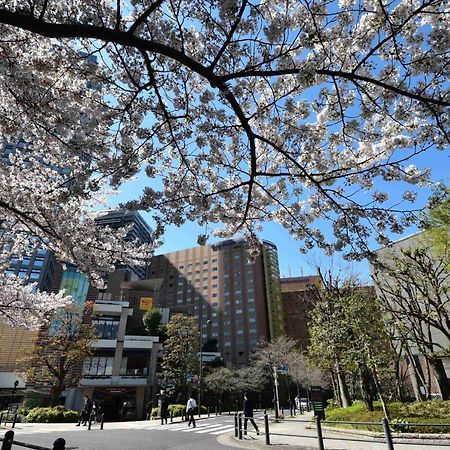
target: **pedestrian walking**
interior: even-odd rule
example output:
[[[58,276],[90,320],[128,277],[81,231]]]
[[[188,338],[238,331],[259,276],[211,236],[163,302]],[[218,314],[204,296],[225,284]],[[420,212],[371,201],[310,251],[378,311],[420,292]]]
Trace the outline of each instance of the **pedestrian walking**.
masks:
[[[249,419],[250,421],[254,427],[257,435],[259,435],[259,430],[253,418],[253,405],[247,394],[245,392],[244,397],[244,434],[247,435],[247,423]]]
[[[165,395],[162,399],[161,404],[161,412],[160,410],[161,416],[161,424],[165,423],[166,425],[168,422],[168,418],[169,414],[168,410],[170,402],[168,397],[166,396]]]
[[[128,400],[125,400],[123,404],[122,403],[121,414],[121,420],[123,421],[127,420],[129,410],[131,405],[130,404]]]
[[[97,422],[101,422],[101,408],[100,404],[98,400],[95,400],[93,403],[92,411],[91,415],[94,421]]]
[[[187,403],[186,409],[186,413],[189,420],[188,425],[190,427],[192,422],[194,428],[196,427],[195,418],[194,419],[195,410],[196,406],[197,408],[197,403],[192,394],[190,397]]]
[[[146,418],[147,420],[151,420],[152,414],[153,405],[152,401],[151,401],[147,403],[146,408]]]
[[[85,402],[84,406],[80,413],[79,417],[79,421],[77,425],[75,426],[79,426],[81,425],[86,426],[93,408],[93,404],[89,397],[85,396],[84,398]]]

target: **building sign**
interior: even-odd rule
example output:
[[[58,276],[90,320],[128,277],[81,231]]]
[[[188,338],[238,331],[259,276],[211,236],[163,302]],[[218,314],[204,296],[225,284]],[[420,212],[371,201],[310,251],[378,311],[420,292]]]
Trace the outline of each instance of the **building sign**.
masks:
[[[142,310],[146,311],[152,308],[153,306],[153,298],[151,297],[141,297],[140,300],[140,310]]]

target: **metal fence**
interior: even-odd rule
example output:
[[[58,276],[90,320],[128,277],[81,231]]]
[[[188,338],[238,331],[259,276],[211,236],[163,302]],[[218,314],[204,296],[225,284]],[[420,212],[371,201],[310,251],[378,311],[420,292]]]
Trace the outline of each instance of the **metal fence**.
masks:
[[[14,412],[8,411],[0,414],[0,424],[4,422],[5,427],[9,421],[10,422],[12,423],[11,427],[14,428],[16,424],[18,415],[17,411]]]
[[[360,422],[323,420],[318,416],[315,417],[315,422],[316,436],[296,434],[277,433],[270,430],[270,420],[273,419],[279,422],[295,422],[312,424],[313,422],[310,420],[286,419],[271,417],[265,412],[263,418],[251,417],[246,417],[241,413],[235,413],[235,437],[242,440],[244,435],[249,433],[264,434],[265,438],[265,445],[271,445],[271,436],[285,436],[312,439],[317,439],[318,450],[325,450],[324,440],[352,440],[360,442],[368,441],[373,443],[373,440],[353,439],[347,437],[343,438],[327,437],[323,438],[322,425],[351,425],[370,426],[377,427],[383,430],[384,441],[387,450],[395,450],[394,443],[394,439],[392,435],[391,426],[386,418],[383,418],[381,422]],[[394,423],[395,428],[422,427],[435,427],[446,428],[450,431],[450,424],[408,423]],[[244,423],[252,419],[264,423],[264,429],[263,433],[259,433],[259,431],[248,430]],[[420,446],[434,445],[421,441]],[[438,444],[442,445],[450,447],[450,444]]]
[[[5,433],[4,438],[0,438],[0,440],[2,443],[1,450],[11,450],[12,446],[16,446],[38,450],[65,450],[66,441],[62,438],[59,438],[54,441],[52,448],[44,447],[26,443],[17,441],[14,440],[14,431],[9,430]]]

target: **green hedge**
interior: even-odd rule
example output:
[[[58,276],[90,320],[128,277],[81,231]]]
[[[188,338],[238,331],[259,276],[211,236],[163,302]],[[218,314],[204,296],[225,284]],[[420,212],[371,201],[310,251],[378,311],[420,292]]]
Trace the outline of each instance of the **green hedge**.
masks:
[[[446,401],[432,400],[434,401],[407,403],[395,402],[388,405],[391,421],[391,428],[395,431],[413,433],[450,433],[450,427],[414,426],[414,423],[435,424],[441,423],[450,425],[450,401]],[[326,409],[326,419],[340,421],[371,422],[381,423],[384,416],[380,402],[374,402],[374,411],[368,411],[362,402],[355,402],[351,407],[345,408],[336,408],[330,407]],[[372,431],[383,431],[381,426],[338,425],[332,425],[342,428],[347,428],[360,429]],[[397,424],[409,424],[406,426],[400,426]]]
[[[73,423],[78,421],[79,415],[77,411],[70,410],[66,410],[63,406],[58,406],[54,407],[42,407],[34,408],[30,410],[26,417],[26,422],[33,423]]]
[[[172,411],[173,417],[179,417],[183,416],[186,410],[186,405],[182,404],[171,404],[168,406],[169,418]],[[160,417],[160,413],[159,408],[155,407],[157,408],[152,408],[151,418],[152,417],[153,418]],[[201,408],[202,414],[206,414],[207,412],[207,407],[203,406]]]
[[[168,408],[169,414],[173,413],[173,417],[181,417],[184,413],[186,409],[186,405],[180,404],[170,404]]]

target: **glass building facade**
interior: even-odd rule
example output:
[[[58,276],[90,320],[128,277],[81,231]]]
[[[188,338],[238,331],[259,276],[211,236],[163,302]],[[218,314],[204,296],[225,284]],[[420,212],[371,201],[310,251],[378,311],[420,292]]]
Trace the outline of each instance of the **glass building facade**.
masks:
[[[83,305],[87,298],[90,283],[88,277],[77,270],[75,266],[70,265],[64,270],[61,281],[60,289],[65,291],[65,295],[71,296],[74,300],[77,305]]]

